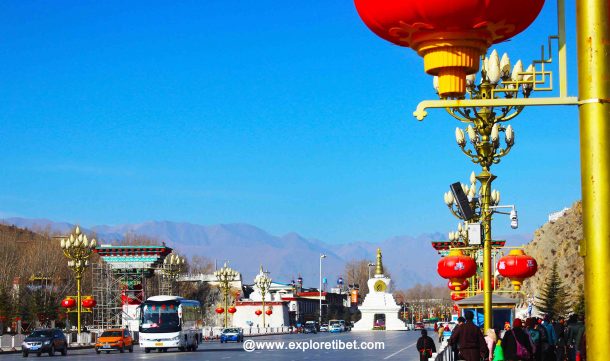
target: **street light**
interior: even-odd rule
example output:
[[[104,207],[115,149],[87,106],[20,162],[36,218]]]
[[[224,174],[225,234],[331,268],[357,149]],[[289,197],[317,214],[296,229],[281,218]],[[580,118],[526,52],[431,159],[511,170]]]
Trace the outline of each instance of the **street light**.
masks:
[[[371,277],[371,267],[373,267],[376,265],[373,263],[368,263],[368,279],[372,278]]]
[[[96,247],[97,243],[95,239],[88,240],[87,236],[81,232],[79,226],[76,226],[72,234],[67,238],[62,238],[60,241],[60,246],[62,249],[65,256],[69,259],[68,263],[68,267],[74,272],[77,285],[77,298],[76,302],[77,312],[77,332],[81,333],[81,313],[82,309],[81,300],[81,282],[83,273],[89,265],[89,259],[93,251]]]
[[[320,269],[320,284],[319,291],[319,325],[323,324],[322,323],[322,259],[323,259],[327,257],[325,254],[321,254],[320,257],[319,261]]]
[[[184,271],[185,263],[185,258],[181,257],[176,254],[172,253],[164,259],[163,264],[164,264],[163,271],[164,277],[169,281],[170,287],[170,293],[173,294],[174,292],[173,288],[174,282],[178,275]]]
[[[217,270],[213,273],[219,283],[220,287],[223,292],[224,298],[224,327],[227,328],[228,326],[228,299],[230,287],[230,283],[238,279],[239,273],[227,266],[226,262],[221,269]]]
[[[256,276],[254,280],[255,285],[259,288],[262,298],[262,308],[263,326],[266,330],[265,316],[266,312],[265,311],[265,300],[266,294],[269,290],[272,280],[268,275],[268,272],[263,271],[263,266],[261,265],[259,273]]]

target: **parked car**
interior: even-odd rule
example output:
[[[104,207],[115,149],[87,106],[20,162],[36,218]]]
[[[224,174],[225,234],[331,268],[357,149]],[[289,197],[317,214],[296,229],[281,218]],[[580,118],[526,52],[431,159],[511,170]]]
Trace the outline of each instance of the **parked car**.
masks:
[[[310,324],[306,323],[303,329],[303,333],[311,333],[316,334],[317,332],[315,325],[316,324]]]
[[[225,343],[231,341],[239,342],[243,342],[243,330],[240,328],[225,328],[222,332],[220,336],[220,341],[221,343]]]
[[[22,347],[22,353],[23,357],[28,357],[29,353],[36,353],[38,357],[44,352],[49,354],[49,356],[54,356],[55,353],[59,351],[63,356],[67,356],[68,343],[64,334],[58,329],[39,329],[34,331],[23,340]]]
[[[109,329],[104,331],[97,340],[94,348],[97,354],[100,354],[102,350],[108,353],[113,350],[118,351],[122,353],[126,350],[133,353],[133,339],[130,334],[129,330],[122,328],[118,328],[114,329]]]
[[[322,324],[320,327],[320,332],[328,332],[329,330],[329,325],[327,324]]]
[[[305,326],[309,325],[314,327],[316,330],[316,332],[319,328],[319,323],[316,321],[306,321],[304,326]]]
[[[418,323],[415,323],[414,330],[424,330],[425,328],[425,327],[424,323],[420,322],[416,322]]]

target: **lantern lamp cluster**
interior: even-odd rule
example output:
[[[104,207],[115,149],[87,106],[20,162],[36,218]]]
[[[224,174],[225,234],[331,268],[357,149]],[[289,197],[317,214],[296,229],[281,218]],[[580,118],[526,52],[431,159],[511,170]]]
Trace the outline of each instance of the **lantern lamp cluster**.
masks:
[[[64,254],[68,259],[68,267],[74,272],[77,285],[77,291],[76,300],[70,297],[62,300],[61,306],[70,310],[76,306],[77,320],[77,329],[79,333],[81,329],[81,316],[82,308],[89,309],[96,306],[96,301],[90,296],[82,298],[81,282],[83,273],[89,265],[89,259],[97,245],[96,239],[89,240],[87,236],[81,232],[80,227],[76,226],[72,234],[67,237],[60,240],[60,246]]]
[[[216,310],[217,313],[220,314],[224,313],[224,328],[228,327],[228,314],[236,312],[236,308],[228,306],[229,296],[229,292],[231,287],[231,283],[239,279],[239,272],[228,267],[226,262],[223,267],[215,271],[213,274],[219,284],[224,296],[224,308],[219,306]],[[229,312],[231,308],[234,312]]]
[[[254,283],[260,291],[262,299],[262,305],[263,311],[265,308],[265,298],[268,291],[271,285],[272,279],[268,276],[268,272],[263,271],[263,267],[261,265],[259,273],[255,276]],[[255,313],[258,316],[263,315],[263,327],[266,327],[265,319],[265,315],[270,316],[273,312],[271,308],[267,309],[264,312],[260,310],[256,310]],[[303,281],[299,276],[301,282]]]

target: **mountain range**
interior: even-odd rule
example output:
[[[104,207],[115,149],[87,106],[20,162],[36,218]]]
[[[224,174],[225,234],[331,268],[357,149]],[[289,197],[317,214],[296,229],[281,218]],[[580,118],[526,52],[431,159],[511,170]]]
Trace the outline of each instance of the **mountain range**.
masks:
[[[377,248],[382,248],[384,265],[392,275],[396,289],[406,289],[418,283],[445,284],[435,271],[439,257],[436,251],[430,246],[430,241],[445,239],[444,235],[438,232],[414,236],[395,236],[379,242],[355,242],[340,244],[327,243],[314,239],[307,239],[294,232],[279,236],[273,235],[255,226],[243,223],[210,225],[201,225],[181,222],[161,221],[151,221],[138,224],[126,224],[113,226],[101,225],[81,228],[87,233],[94,232],[100,244],[115,244],[131,234],[143,236],[165,243],[169,246],[188,256],[198,255],[216,261],[219,267],[225,260],[229,260],[231,267],[240,271],[246,283],[254,278],[261,264],[270,271],[270,275],[274,281],[287,283],[302,275],[305,287],[317,287],[319,280],[319,254],[326,254],[327,258],[323,260],[323,277],[327,277],[331,286],[343,272],[347,261],[366,259],[374,262]],[[2,223],[36,231],[45,230],[57,234],[69,234],[76,225],[65,222],[56,222],[46,219],[6,218]]]

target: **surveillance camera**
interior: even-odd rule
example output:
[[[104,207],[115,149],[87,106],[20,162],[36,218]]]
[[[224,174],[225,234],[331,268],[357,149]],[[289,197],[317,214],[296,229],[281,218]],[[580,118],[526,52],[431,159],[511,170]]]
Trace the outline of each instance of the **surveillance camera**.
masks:
[[[518,220],[517,211],[514,209],[510,211],[511,228],[515,229],[518,228]]]

